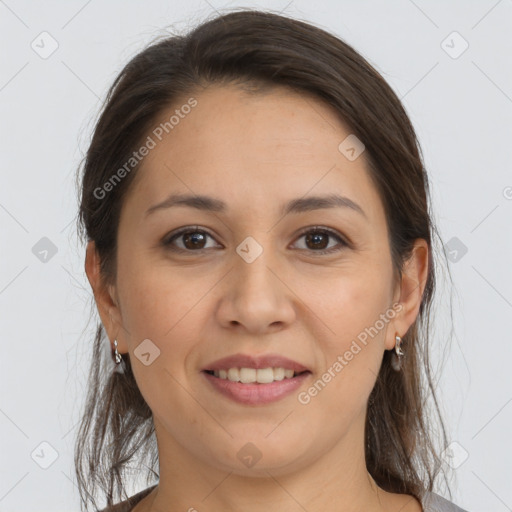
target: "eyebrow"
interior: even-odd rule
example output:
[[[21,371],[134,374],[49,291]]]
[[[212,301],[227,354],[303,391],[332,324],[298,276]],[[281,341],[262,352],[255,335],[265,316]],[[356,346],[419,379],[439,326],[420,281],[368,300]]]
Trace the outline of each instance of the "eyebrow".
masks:
[[[349,208],[367,218],[363,209],[356,203],[347,197],[335,194],[331,194],[324,196],[314,196],[294,199],[283,205],[281,211],[281,215],[286,215],[290,213],[301,213],[314,210],[333,208]],[[150,207],[145,213],[145,217],[158,210],[179,206],[184,206],[200,210],[221,213],[225,213],[229,210],[227,204],[223,201],[219,199],[204,195],[171,194],[163,201]]]

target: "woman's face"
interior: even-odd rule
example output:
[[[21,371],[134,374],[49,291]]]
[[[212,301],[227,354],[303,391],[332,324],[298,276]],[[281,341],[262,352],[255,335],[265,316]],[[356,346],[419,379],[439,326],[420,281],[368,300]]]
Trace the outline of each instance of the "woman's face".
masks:
[[[322,455],[351,456],[361,455],[367,401],[379,371],[384,350],[394,348],[395,334],[403,335],[414,318],[403,318],[396,305],[401,289],[394,283],[384,208],[366,170],[365,156],[349,131],[329,108],[317,100],[279,88],[251,95],[234,87],[212,86],[195,95],[196,106],[179,110],[188,98],[162,115],[148,135],[154,140],[123,205],[118,233],[117,278],[110,315],[116,323],[109,325],[109,337],[118,339],[120,354],[128,351],[137,383],[154,416],[161,459],[163,452],[240,474],[277,474],[308,466]],[[217,360],[236,354],[252,356],[277,355],[293,360],[309,370],[292,391],[273,401],[261,402],[258,386],[273,386],[277,393],[285,380],[267,384],[226,384],[246,397],[245,403],[222,394],[205,371]],[[151,209],[172,195],[211,197],[215,209],[209,209],[206,201]],[[181,113],[169,133],[154,130],[178,109]],[[311,200],[336,195],[347,199],[329,207]],[[191,233],[170,238],[184,227]]]

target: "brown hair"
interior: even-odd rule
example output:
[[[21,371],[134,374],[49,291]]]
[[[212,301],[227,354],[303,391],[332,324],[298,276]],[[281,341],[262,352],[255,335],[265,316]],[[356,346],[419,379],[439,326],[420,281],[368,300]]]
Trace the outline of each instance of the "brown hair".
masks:
[[[110,88],[84,160],[80,186],[79,235],[94,241],[101,261],[101,274],[105,285],[116,283],[116,237],[123,200],[137,172],[137,165],[109,192],[107,201],[95,194],[130,157],[146,137],[159,115],[180,99],[212,84],[244,83],[262,87],[284,86],[326,102],[364,144],[369,171],[385,208],[393,266],[398,278],[416,238],[425,239],[429,246],[429,270],[418,318],[403,338],[406,359],[403,371],[395,372],[391,367],[391,351],[385,351],[381,368],[368,402],[365,432],[367,469],[379,486],[390,492],[409,494],[421,500],[425,491],[431,491],[441,466],[433,441],[433,429],[427,428],[433,418],[427,417],[426,398],[432,398],[441,429],[443,448],[448,444],[432,381],[428,349],[432,300],[435,282],[432,235],[437,234],[429,213],[429,187],[416,134],[400,101],[381,75],[359,54],[342,40],[313,25],[272,13],[242,9],[206,21],[184,36],[178,35],[154,42],[128,62]],[[75,467],[84,511],[100,489],[108,506],[126,497],[125,478],[130,463],[139,458],[139,475],[144,461],[149,457],[146,473],[148,484],[157,472],[158,457],[152,413],[139,390],[132,372],[129,355],[123,355],[124,372],[112,372],[112,361],[102,359],[106,335],[100,322],[96,331],[86,402],[75,446]]]

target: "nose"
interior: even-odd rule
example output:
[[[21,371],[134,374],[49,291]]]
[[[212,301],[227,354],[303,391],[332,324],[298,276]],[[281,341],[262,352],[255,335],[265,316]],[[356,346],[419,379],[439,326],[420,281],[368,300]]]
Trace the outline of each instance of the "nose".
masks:
[[[233,267],[224,280],[220,302],[217,312],[218,320],[222,326],[231,329],[235,328],[242,332],[250,334],[263,334],[283,329],[292,324],[296,315],[294,304],[296,299],[284,272],[270,253],[270,250],[264,250],[254,261],[250,262],[237,254],[234,258]]]

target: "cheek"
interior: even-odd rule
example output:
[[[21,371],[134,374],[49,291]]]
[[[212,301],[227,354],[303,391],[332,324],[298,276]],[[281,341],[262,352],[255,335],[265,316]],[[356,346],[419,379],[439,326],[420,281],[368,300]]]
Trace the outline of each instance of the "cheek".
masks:
[[[139,266],[136,272],[132,272],[129,278],[125,276],[122,301],[124,297],[123,317],[127,327],[126,334],[134,375],[141,393],[151,409],[157,414],[170,410],[184,410],[190,406],[190,396],[180,384],[186,381],[190,355],[200,338],[194,330],[194,325],[198,325],[197,316],[203,313],[201,299],[209,288],[208,284],[203,281],[191,287],[191,281],[186,287],[183,277],[179,278],[164,269],[148,265],[147,269]],[[148,338],[156,347],[146,342],[152,360],[148,366],[137,358],[142,342]]]
[[[363,333],[373,332],[373,337],[377,338],[384,333],[383,325],[379,320],[386,311],[390,305],[389,299],[390,293],[390,289],[385,281],[376,278],[346,283],[346,287],[339,297],[337,319],[337,331],[345,343],[352,340],[358,339],[364,341],[365,337]],[[377,332],[372,328],[377,327]]]
[[[163,341],[173,337],[175,332],[186,327],[188,315],[193,311],[210,287],[207,279],[191,279],[190,274],[187,278],[185,273],[170,269],[164,262],[152,262],[148,258],[147,262],[135,261],[127,262],[119,271],[120,294],[123,307],[123,319],[133,343],[138,338],[148,338]]]
[[[361,333],[375,324],[391,305],[391,272],[387,269],[358,264],[335,270],[329,274],[312,276],[308,279],[302,279],[299,295],[306,298],[305,303],[314,314],[315,322],[324,326],[319,339],[323,340],[329,350],[342,350]],[[378,331],[383,331],[382,326]],[[309,317],[313,318],[310,312]]]
[[[382,269],[380,276],[377,271],[368,272],[355,268],[328,283],[324,294],[309,294],[311,309],[315,310],[322,321],[318,325],[323,325],[318,332],[316,339],[322,360],[319,378],[322,382],[318,387],[319,403],[324,402],[323,406],[330,410],[334,409],[340,414],[365,408],[366,401],[374,385],[382,360],[386,330],[393,316],[389,315],[391,284],[391,274]]]

